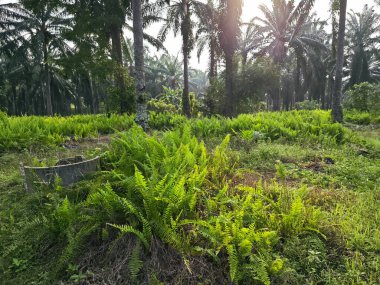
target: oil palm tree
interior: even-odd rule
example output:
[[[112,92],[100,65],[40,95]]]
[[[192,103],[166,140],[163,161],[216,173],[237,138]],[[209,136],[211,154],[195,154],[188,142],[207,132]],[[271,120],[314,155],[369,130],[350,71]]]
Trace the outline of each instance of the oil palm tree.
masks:
[[[52,72],[51,67],[51,63],[54,58],[58,56],[65,56],[70,52],[70,48],[65,39],[64,34],[71,29],[72,18],[68,16],[64,10],[59,10],[54,6],[45,3],[35,7],[33,10],[27,10],[20,4],[12,3],[14,4],[4,4],[0,6],[0,16],[2,20],[0,35],[0,40],[3,44],[2,49],[6,49],[8,45],[19,48],[21,47],[33,55],[37,62],[41,63],[41,72],[43,72],[43,91],[46,102],[46,115],[53,115],[53,96],[51,88],[51,78]]]
[[[327,64],[329,57],[329,48],[326,30],[327,21],[322,21],[313,13],[307,20],[303,26],[302,37],[302,44],[294,46],[291,50],[295,58],[295,102],[301,102],[305,100],[305,96],[308,91],[309,95],[309,100],[321,101],[324,105],[324,97],[326,81],[326,77],[328,68]]]
[[[350,55],[349,59],[351,64],[350,73],[350,79],[347,88],[362,82],[370,82],[376,80],[376,70],[369,68],[376,65],[372,64],[375,59],[376,50],[380,40],[377,35],[380,22],[380,15],[376,13],[373,7],[369,7],[365,5],[361,13],[356,13],[352,11],[348,13],[347,26],[347,39],[349,47]]]
[[[183,79],[182,64],[180,60],[178,54],[177,56],[173,56],[169,54],[165,53],[158,57],[156,56],[152,58],[148,58],[147,67],[147,74],[150,80],[154,82],[155,85],[162,85],[168,87],[172,89],[179,89],[182,85]]]
[[[340,0],[340,7],[339,11],[340,15],[339,20],[339,29],[338,36],[337,51],[336,68],[334,89],[333,96],[333,104],[332,108],[333,120],[336,122],[343,122],[343,111],[341,102],[342,94],[343,69],[344,61],[345,30],[347,4],[347,0]]]
[[[296,6],[294,1],[280,0],[272,0],[272,7],[270,8],[266,5],[260,5],[259,8],[265,17],[261,18],[256,18],[256,20],[266,35],[268,40],[261,52],[262,54],[267,53],[273,58],[274,62],[281,65],[290,53],[294,53],[294,58],[296,61],[296,74],[295,91],[300,94],[295,97],[302,100],[302,95],[300,82],[301,70],[306,71],[307,57],[309,49],[325,48],[323,41],[317,34],[310,33],[311,30],[307,27],[312,24],[310,12],[314,4],[314,0],[301,0]],[[280,109],[280,96],[281,89],[271,91],[274,111]]]
[[[268,34],[268,37],[272,39],[264,48],[274,59],[275,63],[281,63],[285,58],[290,47],[293,47],[297,45],[303,45],[313,39],[305,38],[303,31],[303,28],[309,16],[315,0],[301,0],[296,6],[294,1],[280,0],[272,0],[272,8],[270,8],[266,5],[260,5],[259,8],[264,15],[264,18],[256,18],[259,23],[264,29],[263,31]]]
[[[147,110],[145,95],[145,83],[144,60],[144,52],[143,35],[144,37],[143,28],[143,20],[142,7],[141,0],[132,0],[133,22],[134,48],[135,74],[135,79],[137,95],[136,121],[143,129],[147,129],[148,125],[149,116]]]
[[[145,6],[149,12],[147,13],[143,13],[143,9],[144,7],[141,0],[132,0],[132,9],[133,27],[132,29],[134,37],[134,50],[135,72],[135,76],[137,96],[136,121],[143,129],[147,129],[148,125],[149,116],[147,109],[145,90],[146,87],[145,82],[144,49],[144,36],[154,45],[158,48],[163,48],[162,42],[151,37],[143,33],[144,23],[144,14],[145,16],[145,25],[157,21],[158,17],[152,12],[152,8],[163,6],[165,4],[169,4],[169,0],[162,0],[156,1],[155,5],[147,5]]]
[[[206,5],[203,6],[199,11],[199,21],[196,33],[197,53],[199,59],[206,47],[208,47],[209,53],[209,72],[208,74],[210,82],[216,77],[218,72],[217,68],[217,64],[220,57],[222,53],[218,37],[218,27],[220,16],[220,14],[217,8],[215,0],[208,0]]]
[[[250,53],[257,51],[265,44],[264,41],[265,41],[264,34],[262,30],[259,26],[255,24],[253,20],[248,23],[243,25],[245,29],[244,30],[239,39],[239,50],[242,60],[243,67],[245,65],[246,65],[249,60],[248,56],[249,56]]]
[[[182,39],[183,68],[183,78],[184,82],[183,86],[182,105],[182,110],[185,115],[189,117],[191,116],[191,111],[189,93],[189,63],[190,53],[194,45],[194,38],[193,31],[194,23],[192,19],[192,15],[199,15],[205,4],[199,1],[193,0],[175,0],[170,2],[167,11],[167,18],[159,34],[159,38],[164,41],[168,32],[172,30],[176,36],[180,32]]]
[[[219,27],[219,41],[225,57],[225,91],[226,95],[223,113],[227,116],[234,116],[235,111],[238,100],[234,91],[234,76],[235,72],[234,63],[234,57],[238,47],[238,40],[240,33],[240,19],[242,11],[242,0],[220,0],[219,3],[220,18]]]
[[[152,5],[149,1],[113,0],[91,1],[93,0],[72,1],[66,0],[65,3],[69,10],[75,15],[76,25],[76,34],[93,38],[96,43],[97,49],[107,54],[109,45],[111,47],[110,54],[115,66],[114,71],[114,81],[120,97],[120,112],[132,112],[135,108],[135,98],[129,97],[124,79],[124,74],[128,65],[136,64],[135,73],[135,81],[139,82],[137,85],[143,85],[142,72],[144,64],[143,55],[143,42],[144,40],[159,49],[164,49],[161,42],[143,31],[148,25],[161,19],[157,14],[157,8],[163,5],[167,0],[154,1],[156,2]],[[128,30],[133,33],[138,49],[135,49],[135,55],[132,51],[132,46],[125,38],[124,30]],[[138,95],[137,99],[141,101],[142,97]],[[137,89],[145,89],[141,86]],[[139,95],[143,92],[137,92]]]

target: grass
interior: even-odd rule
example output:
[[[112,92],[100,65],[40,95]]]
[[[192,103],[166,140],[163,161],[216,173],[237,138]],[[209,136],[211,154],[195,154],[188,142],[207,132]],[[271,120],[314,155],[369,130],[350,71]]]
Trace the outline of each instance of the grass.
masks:
[[[49,136],[60,136],[60,140],[50,142],[42,149],[33,143],[33,147],[4,148],[0,158],[0,284],[84,284],[115,283],[132,284],[255,284],[380,284],[380,278],[380,201],[380,152],[379,129],[374,126],[359,128],[349,125],[351,130],[340,125],[332,125],[329,113],[320,111],[306,112],[264,113],[256,115],[243,115],[235,119],[214,118],[185,120],[182,116],[152,114],[152,131],[146,135],[129,121],[118,128],[128,130],[116,135],[108,147],[108,140],[85,139],[91,135],[81,135],[82,139],[75,142],[77,149],[62,148],[59,144],[72,145],[73,139],[65,142],[64,137],[72,136],[81,118],[62,120],[72,125],[64,135],[61,130],[47,127]],[[43,158],[48,164],[59,158],[82,154],[90,157],[105,151],[101,172],[69,188],[62,188],[59,184],[43,187],[33,194],[25,194],[18,168],[18,162],[30,163]],[[92,134],[115,132],[112,128],[98,130],[88,117],[82,119],[93,128]],[[53,119],[41,123],[51,126]],[[125,120],[115,117],[114,121]],[[16,121],[20,118],[7,118]]]

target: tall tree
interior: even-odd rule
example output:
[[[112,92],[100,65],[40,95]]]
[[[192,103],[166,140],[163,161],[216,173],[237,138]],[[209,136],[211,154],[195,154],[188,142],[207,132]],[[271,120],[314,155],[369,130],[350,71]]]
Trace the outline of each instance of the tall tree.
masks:
[[[120,98],[120,112],[123,113],[132,111],[134,108],[134,98],[128,98],[127,86],[126,85],[124,75],[126,71],[123,65],[123,50],[122,46],[123,38],[123,26],[125,23],[126,11],[130,4],[130,0],[108,0],[104,1],[106,16],[106,21],[108,30],[111,40],[112,44],[111,55],[116,65],[115,70],[115,79],[117,87],[118,94]]]
[[[378,74],[378,68],[377,64],[370,65],[375,57],[380,40],[377,34],[378,32],[380,21],[380,15],[376,13],[373,7],[369,7],[365,5],[361,13],[356,13],[352,11],[348,13],[347,24],[347,38],[350,54],[349,59],[351,64],[350,73],[350,78],[348,87],[351,87],[356,84],[363,82],[368,82],[375,81]]]
[[[208,0],[204,8],[200,10],[198,28],[196,34],[196,40],[198,48],[198,60],[205,48],[208,47],[209,51],[209,71],[208,75],[210,82],[216,77],[218,72],[217,67],[218,60],[221,54],[221,50],[218,37],[218,26],[220,15],[218,11],[214,0]]]
[[[344,56],[345,34],[346,15],[347,5],[347,0],[340,0],[340,8],[339,10],[340,14],[339,21],[338,44],[337,50],[336,69],[334,90],[333,97],[333,104],[332,108],[333,120],[336,122],[343,122],[343,110],[341,102],[342,94],[343,67],[344,63]]]
[[[60,54],[65,55],[71,50],[66,41],[64,34],[71,28],[72,19],[68,16],[64,10],[57,9],[57,7],[46,2],[39,5],[34,5],[27,9],[22,4],[5,4],[1,5],[2,28],[4,29],[1,33],[0,37],[3,41],[10,42],[17,47],[24,46],[25,51],[36,53],[33,56],[40,59],[43,75],[43,86],[42,90],[44,93],[46,108],[46,114],[50,116],[53,115],[53,96],[51,88],[52,80],[52,68],[51,63],[54,55]]]
[[[256,51],[263,46],[264,42],[264,34],[262,30],[259,26],[255,24],[253,20],[250,21],[250,22],[244,25],[245,29],[240,38],[239,39],[239,51],[240,53],[243,66],[245,66],[250,59],[248,58],[249,54],[254,52]]]
[[[306,28],[309,24],[311,10],[314,4],[314,0],[302,0],[296,5],[292,0],[272,0],[272,8],[265,5],[260,5],[259,8],[265,17],[257,19],[261,27],[263,28],[263,32],[267,35],[268,43],[262,48],[262,53],[268,53],[273,59],[276,64],[283,64],[290,52],[294,53],[294,57],[296,61],[296,80],[295,85],[296,97],[301,101],[305,92],[300,92],[306,88],[301,87],[300,79],[302,74],[307,70],[306,65],[307,61],[308,47],[324,47],[323,42],[314,34],[309,34]],[[274,110],[280,110],[281,88],[275,89],[271,92]]]
[[[194,40],[193,29],[192,13],[198,16],[200,8],[204,6],[202,2],[194,0],[173,0],[167,10],[167,19],[160,32],[160,38],[163,42],[169,30],[173,30],[175,36],[180,31],[182,38],[183,69],[183,77],[184,83],[182,99],[182,110],[185,115],[189,117],[191,116],[191,112],[189,92],[189,62],[191,50],[193,49]]]
[[[100,1],[84,0],[78,1],[63,0],[75,16],[76,22],[76,37],[82,39],[90,38],[95,44],[98,57],[105,54],[107,58],[110,54],[114,64],[114,85],[118,93],[119,105],[119,112],[130,112],[136,109],[135,100],[125,82],[125,75],[127,71],[127,67],[132,67],[134,58],[130,42],[124,38],[124,30],[126,29],[133,32],[139,50],[136,50],[137,66],[136,81],[143,82],[140,71],[143,71],[144,61],[140,53],[144,53],[143,39],[158,49],[164,49],[162,43],[156,39],[143,32],[143,28],[150,24],[160,19],[155,13],[163,0],[156,1],[155,4],[160,3],[157,5],[152,5],[147,1],[140,1],[140,3],[134,3],[130,0],[104,0]],[[134,13],[141,14],[141,17],[134,16]],[[131,19],[133,24],[131,26],[127,20]],[[132,6],[139,7],[136,11]],[[94,64],[96,67],[97,63],[95,60]],[[94,58],[91,54],[89,58]],[[81,43],[85,42],[81,39]],[[79,46],[83,47],[83,43]],[[110,45],[110,53],[108,49]]]
[[[179,58],[179,55],[175,56],[165,53],[160,56],[156,55],[153,57],[146,56],[146,70],[147,88],[153,97],[157,96],[157,95],[163,91],[162,86],[168,87],[172,89],[177,89],[181,87],[183,82],[183,77],[182,64]]]
[[[145,83],[144,60],[143,30],[143,24],[142,9],[141,0],[132,0],[133,20],[134,49],[135,73],[135,80],[137,95],[136,121],[143,129],[147,129],[148,125],[149,116],[147,110],[145,95]]]
[[[240,19],[242,11],[242,0],[220,0],[220,5],[219,9],[221,14],[219,26],[219,41],[225,57],[225,92],[226,96],[224,104],[224,115],[228,116],[232,116],[234,115],[238,99],[234,91],[234,75],[236,71],[234,67],[234,57],[235,53],[238,48],[238,38],[240,34]]]
[[[324,108],[327,109],[331,109],[332,107],[333,96],[335,80],[335,71],[336,63],[337,47],[338,35],[339,23],[338,19],[339,15],[339,0],[330,0],[330,4],[331,22],[332,22],[331,27],[331,38],[330,59],[328,64],[329,68],[327,78],[328,78],[327,91],[326,100]]]

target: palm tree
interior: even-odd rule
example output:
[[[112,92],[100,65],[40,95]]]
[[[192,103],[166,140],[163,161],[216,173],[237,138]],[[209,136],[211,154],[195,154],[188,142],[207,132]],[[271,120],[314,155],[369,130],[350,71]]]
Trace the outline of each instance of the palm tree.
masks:
[[[182,101],[182,109],[184,114],[189,117],[191,116],[191,111],[189,93],[189,63],[190,53],[193,48],[194,41],[193,30],[193,26],[194,24],[191,18],[192,14],[199,15],[199,11],[204,7],[204,3],[194,0],[173,0],[167,10],[167,19],[159,33],[161,41],[164,41],[169,30],[173,31],[175,35],[180,31],[182,38],[183,67],[183,77],[184,83]]]
[[[99,1],[85,0],[78,1],[64,0],[59,1],[74,15],[75,23],[75,37],[80,38],[89,39],[94,42],[98,53],[103,53],[111,57],[113,64],[113,84],[117,93],[119,108],[119,113],[131,112],[135,109],[134,99],[128,89],[125,79],[125,74],[127,71],[124,64],[129,55],[125,53],[126,49],[124,43],[123,29],[126,21],[126,17],[130,7],[130,0],[103,0]]]
[[[264,34],[259,26],[255,24],[253,20],[248,23],[243,26],[245,26],[245,30],[244,31],[239,39],[239,51],[242,58],[242,62],[243,66],[247,64],[248,60],[248,55],[253,52],[256,51],[264,45]]]
[[[329,6],[330,4],[331,22],[332,22],[331,29],[330,54],[327,65],[328,65],[327,84],[327,92],[324,109],[332,109],[333,92],[335,81],[335,71],[336,63],[337,43],[338,31],[339,25],[338,21],[339,13],[339,0],[330,0]]]
[[[295,79],[295,102],[301,102],[305,100],[306,93],[310,94],[308,100],[322,101],[322,105],[325,105],[325,100],[326,78],[328,69],[329,49],[326,30],[326,22],[322,21],[313,13],[304,24],[302,37],[303,37],[304,44],[292,49],[293,53],[296,58]],[[303,83],[301,79],[301,74],[303,78]]]
[[[160,57],[156,56],[152,57],[147,57],[146,75],[147,77],[150,93],[151,91],[153,96],[159,94],[162,90],[162,86],[168,87],[172,89],[177,89],[182,86],[183,78],[182,64],[178,56],[173,56],[164,52]]]
[[[365,5],[361,13],[356,13],[352,11],[348,13],[347,26],[347,36],[350,52],[350,60],[351,64],[350,73],[350,78],[348,86],[349,87],[362,82],[370,82],[375,80],[374,75],[375,71],[370,69],[371,63],[375,58],[374,56],[377,50],[377,46],[380,41],[377,35],[380,21],[380,15],[376,13],[373,7],[369,7]]]
[[[308,26],[312,24],[310,13],[315,0],[302,0],[296,6],[294,1],[280,0],[272,0],[272,9],[265,5],[260,5],[259,8],[264,15],[264,18],[256,18],[264,33],[267,33],[268,42],[263,48],[261,53],[268,53],[273,59],[276,64],[282,64],[286,59],[290,52],[294,52],[294,57],[296,61],[295,91],[298,92],[296,96],[297,100],[302,100],[304,92],[305,88],[301,88],[300,79],[302,70],[305,76],[308,52],[312,49],[319,48],[325,48],[323,41],[315,34],[310,33]],[[274,110],[280,110],[280,90],[271,91]]]
[[[264,32],[266,32],[271,39],[267,46],[264,47],[265,51],[271,55],[276,63],[282,63],[287,54],[289,47],[294,47],[300,45],[305,45],[310,39],[304,37],[303,29],[307,21],[314,3],[314,0],[301,0],[297,6],[295,6],[294,1],[280,0],[272,0],[272,9],[265,5],[260,5],[259,8],[264,15],[264,18],[255,18],[263,24]]]
[[[193,92],[199,97],[203,95],[204,95],[208,86],[208,82],[209,82],[208,78],[207,73],[197,69],[190,69],[190,81],[189,79],[191,93],[192,92]]]
[[[341,103],[342,93],[343,66],[344,64],[344,55],[345,33],[346,16],[347,4],[347,0],[340,0],[340,13],[339,24],[338,41],[337,50],[336,69],[335,82],[334,89],[332,115],[333,113],[333,120],[336,122],[343,122],[343,111]]]
[[[207,46],[209,49],[209,80],[212,81],[217,75],[217,64],[220,56],[222,52],[219,42],[218,35],[218,27],[220,16],[218,11],[214,0],[208,0],[206,5],[204,5],[203,9],[199,9],[199,21],[197,30],[196,35],[196,40],[198,49],[197,54],[199,60],[202,53]]]
[[[65,0],[67,8],[75,15],[76,24],[75,29],[75,34],[83,35],[79,38],[90,38],[96,43],[97,55],[103,53],[108,57],[108,47],[111,47],[110,55],[114,63],[114,82],[119,95],[120,105],[120,112],[132,112],[135,108],[135,98],[131,96],[131,92],[128,92],[124,76],[127,71],[127,67],[131,67],[134,59],[131,46],[124,36],[124,30],[132,31],[138,40],[141,32],[143,39],[157,48],[164,49],[162,43],[153,37],[143,32],[143,28],[152,23],[161,19],[155,15],[157,6],[163,5],[164,0],[157,1],[152,5],[146,1],[139,3],[135,3],[130,0],[108,0],[96,1],[88,0],[74,1]],[[141,27],[137,33],[137,26],[134,26],[134,20],[139,21],[138,17],[133,17],[134,9],[137,5],[140,9],[136,13],[142,14]],[[138,81],[136,77],[141,78],[141,71],[139,76],[135,76],[136,81],[144,82],[140,79]],[[132,26],[127,20],[132,19]],[[140,42],[136,45],[142,46]],[[141,64],[138,59],[137,64]],[[137,54],[140,59],[141,55]]]
[[[234,76],[235,72],[234,63],[234,57],[235,53],[238,48],[238,39],[240,32],[240,20],[242,9],[242,0],[220,0],[219,10],[221,14],[219,26],[219,41],[225,57],[225,90],[226,96],[224,104],[224,115],[231,116],[235,114],[235,107],[238,100],[234,91]]]
[[[111,40],[112,44],[111,55],[116,65],[115,70],[115,75],[116,83],[118,91],[120,98],[120,112],[123,113],[132,111],[134,108],[134,102],[129,102],[134,100],[134,98],[128,98],[128,94],[126,85],[124,77],[125,70],[123,64],[123,50],[122,46],[123,38],[123,27],[125,23],[126,12],[129,6],[130,2],[129,0],[108,0],[104,2],[104,8],[106,23],[106,27],[109,33]]]
[[[55,56],[60,55],[66,56],[70,52],[70,48],[65,39],[64,34],[71,29],[72,18],[68,17],[65,11],[59,10],[55,7],[48,4],[43,4],[31,10],[27,10],[20,4],[4,4],[0,6],[0,17],[3,18],[0,35],[0,40],[5,43],[4,49],[7,44],[16,47],[22,46],[25,51],[32,52],[35,58],[40,59],[43,75],[44,88],[42,88],[46,102],[46,112],[49,116],[53,115],[53,98],[51,89],[52,77],[51,62]]]
[[[132,0],[133,22],[134,48],[135,73],[135,77],[137,93],[137,106],[136,121],[144,130],[147,129],[148,125],[149,116],[147,110],[145,95],[145,83],[144,60],[143,29],[143,24],[142,9],[141,0]]]

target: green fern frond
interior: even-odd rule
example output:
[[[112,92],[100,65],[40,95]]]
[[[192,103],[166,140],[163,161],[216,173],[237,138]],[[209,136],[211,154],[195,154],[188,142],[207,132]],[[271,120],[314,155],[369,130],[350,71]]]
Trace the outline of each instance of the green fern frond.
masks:
[[[228,259],[230,270],[230,277],[232,281],[233,281],[237,280],[239,267],[239,263],[237,251],[233,245],[229,245],[228,247],[227,245]]]
[[[135,165],[135,183],[137,187],[141,187],[143,190],[147,191],[147,182],[145,178],[138,168]]]
[[[106,224],[113,227],[119,230],[124,234],[131,233],[137,236],[148,250],[149,247],[149,243],[147,239],[141,231],[137,230],[131,226],[127,225]]]
[[[128,263],[128,268],[130,272],[131,276],[132,282],[136,283],[138,274],[141,270],[143,268],[143,264],[144,264],[140,257],[141,253],[141,249],[140,242],[137,242],[133,250]]]

